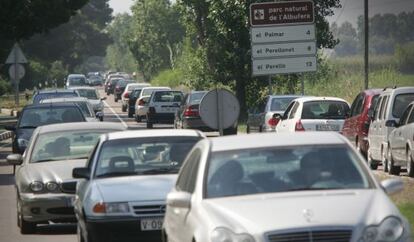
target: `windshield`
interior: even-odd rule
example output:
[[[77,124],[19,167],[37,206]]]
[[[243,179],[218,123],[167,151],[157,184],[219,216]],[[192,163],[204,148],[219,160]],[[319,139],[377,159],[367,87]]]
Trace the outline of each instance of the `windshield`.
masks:
[[[70,77],[69,80],[69,85],[72,86],[81,86],[86,85],[86,78],[84,77]]]
[[[96,100],[99,99],[98,95],[96,91],[97,90],[91,89],[77,89],[78,93],[79,93],[80,97],[84,97],[88,99]]]
[[[77,93],[73,92],[59,92],[55,93],[46,93],[38,94],[33,97],[33,103],[36,104],[40,103],[41,100],[49,99],[62,98],[79,97],[79,96]]]
[[[207,180],[206,187],[207,197],[212,198],[253,194],[286,192],[302,190],[315,190],[360,189],[365,189],[371,187],[366,175],[360,166],[359,160],[352,150],[344,146],[297,146],[286,148],[271,148],[248,150],[238,150],[216,153],[212,155],[208,168]]]
[[[395,118],[400,118],[407,107],[410,103],[414,101],[414,93],[408,93],[404,94],[400,94],[396,96],[394,102],[393,106],[392,113]]]
[[[183,96],[182,92],[176,91],[158,91],[154,93],[154,99],[153,97],[154,102],[181,102],[183,98]]]
[[[302,115],[301,118],[304,119],[345,119],[349,108],[348,104],[344,102],[340,101],[331,101],[325,100],[327,101],[315,101],[305,102],[303,105]]]
[[[271,102],[270,111],[285,111],[290,103],[296,98],[294,97],[291,97],[287,98],[272,98]]]
[[[164,137],[160,138],[148,138],[142,139],[138,138],[107,141],[102,146],[97,163],[95,177],[104,177],[134,175],[178,173],[180,167],[187,154],[200,138],[196,137]]]
[[[52,106],[50,107],[25,109],[21,115],[19,123],[19,128],[34,128],[39,126],[57,123],[77,122],[81,122],[85,121],[84,117],[80,110],[76,107],[60,107]]]
[[[102,134],[109,132],[109,130],[89,131],[71,131],[48,133],[40,135],[36,141],[32,154],[31,163],[75,159],[86,159],[93,148]]]
[[[151,94],[155,91],[163,91],[163,89],[143,89],[141,97],[142,96],[151,96]]]
[[[192,93],[190,96],[190,104],[199,104],[204,96],[208,93],[206,92],[199,92],[195,93]]]

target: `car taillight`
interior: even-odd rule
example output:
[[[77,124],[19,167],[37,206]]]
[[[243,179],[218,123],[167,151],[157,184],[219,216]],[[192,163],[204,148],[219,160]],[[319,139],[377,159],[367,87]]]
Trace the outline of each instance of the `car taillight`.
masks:
[[[295,131],[305,131],[305,130],[301,122],[301,120],[299,120],[298,122],[297,120],[295,127]]]
[[[124,96],[124,98],[129,98],[129,93],[125,93]]]
[[[149,113],[156,113],[156,111],[154,107],[149,107]]]
[[[198,117],[199,115],[199,110],[196,108],[192,106],[191,106],[187,108],[186,108],[184,112],[184,116],[187,117]]]
[[[145,101],[142,99],[141,98],[138,102],[139,107],[140,106],[144,106],[145,105]]]
[[[270,118],[268,121],[268,125],[272,127],[276,127],[278,125],[279,121],[279,119],[275,118]]]

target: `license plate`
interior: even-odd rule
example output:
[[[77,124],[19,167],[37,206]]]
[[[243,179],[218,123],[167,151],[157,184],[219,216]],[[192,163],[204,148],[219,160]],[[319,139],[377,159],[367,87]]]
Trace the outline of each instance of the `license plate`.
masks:
[[[151,219],[144,219],[140,221],[141,229],[142,231],[146,231],[161,230],[162,228],[163,222],[163,218],[155,218]]]
[[[316,125],[316,130],[321,131],[339,131],[339,125],[333,125],[323,124],[321,125]]]

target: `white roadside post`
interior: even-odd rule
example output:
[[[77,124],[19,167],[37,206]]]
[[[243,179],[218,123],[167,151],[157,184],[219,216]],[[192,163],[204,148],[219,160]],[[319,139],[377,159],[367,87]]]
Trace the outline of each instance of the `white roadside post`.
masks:
[[[252,76],[268,76],[269,88],[269,96],[272,92],[271,79],[272,75],[279,74],[287,74],[309,72],[314,72],[317,70],[316,45],[316,31],[314,21],[314,2],[307,0],[299,0],[299,1],[255,3],[250,5],[250,14],[252,57]]]
[[[10,78],[12,79],[15,87],[15,102],[16,106],[19,106],[19,84],[20,80],[24,77],[25,73],[25,69],[23,65],[20,64],[24,64],[28,63],[28,62],[21,49],[17,43],[16,43],[10,53],[6,61],[6,64],[10,64],[9,73]]]

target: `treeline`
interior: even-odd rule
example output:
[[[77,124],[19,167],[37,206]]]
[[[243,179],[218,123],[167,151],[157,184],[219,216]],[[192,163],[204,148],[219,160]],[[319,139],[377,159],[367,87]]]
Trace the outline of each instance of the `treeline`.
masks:
[[[123,28],[120,23],[129,23],[122,32],[120,42],[115,41],[107,53],[107,62],[111,63],[111,68],[119,68],[116,63],[117,56],[125,56],[124,60],[132,65],[136,64],[146,80],[158,83],[166,82],[177,85],[181,84],[192,89],[207,89],[217,86],[225,86],[234,90],[241,104],[242,110],[245,110],[247,105],[252,105],[268,92],[266,78],[251,78],[251,61],[249,27],[249,5],[254,2],[266,2],[255,0],[242,1],[224,0],[178,0],[173,3],[167,0],[136,0],[132,10],[132,17],[121,15],[115,18],[114,24],[118,24],[115,29]],[[337,42],[331,32],[326,17],[333,15],[333,9],[340,7],[340,0],[315,0],[316,11],[317,41],[319,48],[333,48]],[[280,75],[272,80],[279,93],[293,93],[298,91],[299,75]],[[124,47],[128,46],[129,51],[123,53]],[[129,56],[128,52],[134,57]]]
[[[414,26],[414,11],[412,12],[403,12],[397,15],[393,14],[378,14],[370,18],[369,21],[370,53],[376,55],[392,55],[400,50],[409,48],[409,43],[414,41],[414,33],[412,30],[412,26]],[[331,29],[335,37],[339,40],[339,44],[335,48],[335,52],[337,56],[346,56],[360,54],[364,52],[364,25],[363,18],[361,15],[358,19],[356,28],[349,22],[344,22],[339,26],[335,23],[331,24]]]
[[[60,17],[65,17],[64,12],[54,12],[55,19],[49,19],[48,22],[54,22],[51,27],[42,31],[32,31],[21,37],[19,42],[23,50],[29,61],[26,65],[26,76],[21,80],[20,87],[21,90],[30,89],[41,86],[51,86],[57,81],[57,86],[63,86],[63,78],[70,73],[77,72],[85,73],[88,71],[105,71],[105,62],[106,48],[112,41],[110,36],[105,30],[112,20],[112,10],[108,4],[109,0],[70,0],[74,2],[83,3],[78,11],[73,11],[71,18],[68,15],[66,21],[59,20]],[[2,94],[2,90],[10,90],[10,81],[4,81],[8,79],[8,66],[4,65],[1,69],[0,80],[0,94]],[[7,40],[7,45],[1,46],[0,58],[5,60],[15,40]],[[34,23],[28,22],[23,26],[13,23],[15,29],[24,29],[30,27]],[[44,3],[51,6],[50,1],[37,1],[38,4]],[[47,15],[49,8],[46,8],[44,13],[35,13],[39,15],[43,14]],[[9,11],[19,12],[20,11],[5,8]],[[63,5],[65,6],[71,1],[67,0]],[[23,0],[18,0],[15,2],[23,2]],[[56,2],[56,6],[62,3]],[[40,17],[36,15],[36,20]],[[33,7],[32,11],[37,8]]]

